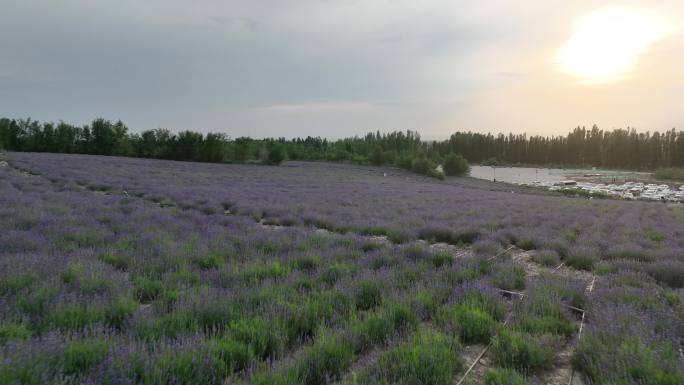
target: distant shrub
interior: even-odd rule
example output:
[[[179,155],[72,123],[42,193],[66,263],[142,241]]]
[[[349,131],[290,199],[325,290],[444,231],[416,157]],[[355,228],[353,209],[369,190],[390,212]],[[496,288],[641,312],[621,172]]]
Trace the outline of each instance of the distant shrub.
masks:
[[[446,175],[453,176],[461,176],[469,174],[470,170],[470,167],[467,160],[458,154],[450,153],[445,159],[444,166],[444,170]]]
[[[410,168],[413,172],[426,175],[430,173],[430,172],[433,167],[433,165],[427,157],[423,156],[416,156],[411,162]]]
[[[272,165],[278,165],[282,163],[285,159],[286,155],[284,146],[281,144],[276,142],[272,142],[268,147],[268,153],[266,159],[266,163]]]
[[[490,369],[486,372],[485,377],[485,385],[526,385],[527,383],[524,377],[515,371],[510,369],[496,368],[498,369]]]
[[[502,328],[493,340],[492,349],[498,364],[505,367],[520,370],[526,373],[545,369],[549,369],[553,366],[555,354],[555,345],[557,345],[557,338],[545,335],[537,336],[508,329]]]
[[[82,341],[72,341],[67,344],[64,353],[64,368],[65,372],[70,374],[79,373],[83,373],[89,370],[104,360],[108,353],[109,349],[108,345],[105,341],[99,340],[86,340]]]
[[[555,250],[547,249],[543,249],[541,250],[537,250],[532,256],[532,260],[537,263],[543,266],[548,267],[557,267],[561,263],[559,254]]]
[[[359,310],[367,310],[379,305],[382,303],[382,292],[380,286],[377,282],[368,280],[363,280],[358,283],[356,288],[355,301],[356,305]]]
[[[376,367],[370,369],[365,377],[374,379],[376,383],[387,384],[402,384],[406,385],[415,384],[448,385],[452,383],[454,375],[461,367],[462,361],[459,356],[460,346],[456,339],[437,332],[423,331],[417,335],[411,340],[388,350],[380,356]],[[362,379],[362,383],[369,382]]]

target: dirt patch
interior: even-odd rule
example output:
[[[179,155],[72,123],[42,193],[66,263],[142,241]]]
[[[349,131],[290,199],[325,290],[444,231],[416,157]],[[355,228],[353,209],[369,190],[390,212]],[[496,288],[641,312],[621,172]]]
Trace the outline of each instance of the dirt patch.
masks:
[[[515,262],[523,266],[526,272],[528,277],[533,278],[533,279],[539,276],[545,269],[536,263],[532,259],[532,252],[523,250],[516,247],[510,250],[511,259]]]

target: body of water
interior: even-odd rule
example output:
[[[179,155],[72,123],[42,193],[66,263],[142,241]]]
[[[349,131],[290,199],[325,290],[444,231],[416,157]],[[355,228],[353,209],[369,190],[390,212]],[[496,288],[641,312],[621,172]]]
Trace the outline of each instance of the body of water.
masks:
[[[641,181],[650,180],[651,173],[626,171],[606,170],[578,169],[539,168],[525,167],[496,167],[472,165],[470,175],[476,178],[511,183],[531,185],[537,183],[543,185],[550,185],[567,179],[609,183],[623,183],[629,181]]]

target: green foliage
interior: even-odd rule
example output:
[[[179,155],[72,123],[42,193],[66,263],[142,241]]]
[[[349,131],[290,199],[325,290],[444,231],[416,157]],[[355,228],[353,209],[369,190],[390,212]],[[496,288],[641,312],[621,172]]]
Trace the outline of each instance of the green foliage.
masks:
[[[109,350],[108,345],[105,341],[99,340],[84,340],[82,341],[72,341],[67,344],[64,353],[64,369],[66,373],[73,374],[86,372],[104,360]]]
[[[498,136],[469,132],[456,132],[445,141],[423,142],[417,132],[368,133],[364,136],[331,141],[318,137],[296,138],[288,141],[283,139],[256,139],[241,137],[233,140],[220,133],[203,134],[184,130],[175,134],[167,129],[155,129],[132,134],[122,122],[113,122],[103,119],[96,119],[89,125],[79,127],[66,123],[41,123],[27,119],[12,119],[0,118],[0,144],[9,151],[56,152],[130,156],[179,160],[214,162],[246,162],[260,160],[269,164],[279,164],[285,159],[344,161],[382,165],[393,165],[427,175],[442,177],[434,172],[434,161],[444,159],[444,169],[448,175],[461,175],[468,172],[468,161],[485,165],[522,164],[587,165],[635,169],[658,168],[654,176],[659,179],[684,180],[684,156],[676,155],[682,153],[682,132],[668,132],[664,134],[640,135],[629,129],[616,129],[611,132],[601,130],[595,126],[591,128],[578,127],[565,136],[544,137],[511,134]],[[630,155],[631,148],[643,148],[658,149],[636,157]],[[573,188],[570,194],[583,194]]]
[[[334,316],[343,319],[347,319],[351,314],[353,303],[341,292],[333,291],[326,293],[320,294],[308,297],[303,304],[292,305],[290,309],[285,323],[288,342],[291,344],[313,337],[321,324]]]
[[[561,263],[559,255],[556,251],[552,250],[544,249],[546,250],[539,250],[535,252],[532,256],[532,260],[537,263],[543,266],[548,267],[557,267]]]
[[[502,328],[493,340],[492,347],[497,363],[503,367],[512,368],[525,372],[534,372],[539,370],[548,369],[553,366],[555,354],[555,347],[558,343],[558,338],[547,335],[543,335],[539,336],[503,328]]]
[[[62,273],[62,281],[73,289],[78,290],[86,294],[91,294],[102,293],[107,291],[114,286],[114,285],[107,273],[92,266],[85,266],[80,262],[70,263],[68,268]]]
[[[232,338],[245,344],[250,347],[257,358],[264,359],[276,356],[283,348],[284,343],[281,336],[279,335],[277,326],[270,322],[260,318],[252,318],[250,319],[241,319],[236,321],[232,321],[229,326],[230,334]]]
[[[597,257],[588,253],[582,252],[578,252],[570,255],[566,257],[565,261],[568,266],[578,269],[583,270],[592,270],[593,267],[597,260]]]
[[[147,303],[152,301],[156,299],[163,293],[164,287],[161,281],[157,280],[150,279],[145,277],[138,277],[134,279],[134,295],[139,301],[143,303]]]
[[[367,310],[379,305],[382,303],[382,291],[380,285],[375,281],[363,280],[358,282],[355,298],[356,307],[360,310]]]
[[[10,295],[15,294],[25,289],[28,289],[33,283],[35,279],[32,275],[20,275],[0,278],[0,295]]]
[[[29,338],[31,334],[30,330],[27,329],[25,325],[21,324],[13,323],[4,323],[0,325],[0,346],[3,345],[9,341],[18,340],[23,340]]]
[[[427,384],[436,385],[444,385],[451,384],[457,371],[461,369],[462,362],[459,356],[460,346],[457,340],[444,334],[427,330],[418,334],[410,341],[399,345],[381,354],[376,367],[370,369],[368,373],[362,378],[361,383],[411,385]]]
[[[441,251],[436,253],[432,255],[432,262],[435,267],[438,268],[445,266],[451,265],[454,259],[453,255],[450,253],[445,251]]]
[[[333,285],[346,274],[350,271],[350,267],[346,265],[342,264],[337,264],[330,266],[323,271],[319,276],[319,280],[329,285]]]
[[[496,322],[491,315],[479,308],[463,306],[456,306],[451,312],[454,321],[460,337],[461,341],[469,343],[488,343],[495,331],[496,327]]]
[[[53,328],[75,330],[80,330],[87,326],[104,321],[104,314],[103,310],[99,308],[76,304],[65,304],[54,309],[47,317],[46,321],[47,325]]]
[[[274,165],[278,165],[282,163],[285,159],[286,155],[284,146],[280,143],[276,142],[271,142],[268,148],[267,164]]]
[[[269,264],[261,264],[250,267],[243,270],[240,274],[243,280],[248,281],[260,281],[266,279],[275,279],[284,277],[288,275],[290,271],[287,267],[276,261]]]
[[[485,385],[526,385],[527,383],[524,377],[515,371],[510,369],[497,368],[495,369],[490,369],[486,372],[485,377]]]
[[[341,374],[350,366],[354,359],[354,354],[350,346],[341,339],[334,337],[327,337],[323,336],[312,346],[304,351],[296,360],[294,365],[289,374],[289,377],[295,380],[297,384],[310,385],[317,385],[335,381],[340,379]]]
[[[494,286],[504,290],[521,290],[525,288],[526,284],[526,277],[527,279],[525,268],[516,264],[506,264],[496,269],[496,270],[492,275],[491,281]]]
[[[207,344],[209,352],[216,360],[216,361],[221,363],[226,373],[234,373],[245,369],[249,367],[255,358],[254,352],[251,346],[243,342],[224,337],[219,337],[209,340]]]
[[[413,312],[417,314],[423,319],[429,319],[433,317],[437,312],[439,308],[439,303],[435,297],[428,291],[421,290],[416,293],[411,303],[411,308]]]
[[[381,244],[377,242],[369,241],[365,241],[361,246],[361,247],[364,252],[368,252],[376,250],[382,248],[382,244]]]
[[[354,323],[351,328],[350,340],[355,353],[360,353],[369,349],[370,347],[384,343],[392,337],[396,335],[403,335],[416,330],[419,321],[415,314],[405,305],[393,305],[388,308],[367,316],[364,320]]]
[[[316,269],[320,263],[320,257],[316,256],[302,256],[297,258],[292,261],[292,267],[297,270],[301,270],[306,272],[310,272]]]
[[[104,318],[107,325],[120,330],[124,327],[129,317],[132,316],[138,307],[138,303],[130,298],[125,297],[121,297],[116,299],[104,309]]]
[[[124,271],[128,269],[132,262],[132,258],[130,256],[120,255],[106,253],[99,256],[100,260],[112,266],[117,269]]]
[[[197,256],[192,259],[192,263],[201,269],[207,269],[218,268],[223,262],[223,258],[216,254],[207,254],[209,255]]]
[[[481,309],[491,316],[495,321],[502,321],[506,313],[506,307],[499,298],[489,294],[473,291],[467,293],[464,297],[459,300],[459,305],[465,308]]]
[[[469,174],[470,170],[470,167],[467,160],[460,155],[455,153],[451,153],[446,156],[443,168],[447,176],[461,176]]]
[[[684,371],[679,354],[671,344],[666,342],[646,344],[639,336],[622,337],[616,340],[610,333],[592,333],[583,338],[578,347],[573,358],[573,365],[595,383],[636,384],[673,385],[684,383]]]

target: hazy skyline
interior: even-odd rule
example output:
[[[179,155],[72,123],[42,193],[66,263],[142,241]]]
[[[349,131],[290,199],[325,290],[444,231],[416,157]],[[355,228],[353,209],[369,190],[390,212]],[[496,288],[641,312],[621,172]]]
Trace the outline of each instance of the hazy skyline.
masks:
[[[684,112],[680,101],[684,91],[684,38],[680,27],[684,18],[684,4],[680,1],[543,1],[421,1],[245,0],[225,1],[135,0],[109,1],[0,0],[0,116],[86,123],[96,117],[122,120],[134,131],[159,127],[223,132],[231,136],[320,136],[336,138],[374,131],[417,130],[427,139],[441,139],[458,130],[554,135],[566,133],[575,126],[596,124],[605,129],[631,126],[643,130],[684,129]]]

